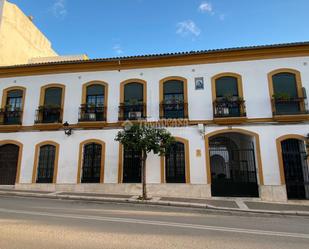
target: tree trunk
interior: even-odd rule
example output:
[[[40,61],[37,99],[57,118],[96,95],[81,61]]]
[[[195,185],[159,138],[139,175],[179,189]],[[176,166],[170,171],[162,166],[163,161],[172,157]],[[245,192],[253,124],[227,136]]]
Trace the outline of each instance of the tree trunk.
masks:
[[[142,173],[141,171],[142,175],[142,199],[145,200],[147,199],[146,181],[146,163],[147,153],[144,151],[142,151],[142,161],[141,159],[142,166],[141,164],[142,168]]]

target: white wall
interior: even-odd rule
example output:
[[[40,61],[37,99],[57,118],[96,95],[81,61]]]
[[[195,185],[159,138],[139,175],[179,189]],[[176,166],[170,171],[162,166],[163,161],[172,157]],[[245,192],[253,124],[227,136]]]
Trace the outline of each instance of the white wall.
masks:
[[[211,77],[222,72],[233,72],[242,75],[243,80],[244,96],[246,102],[247,114],[248,118],[266,118],[272,116],[271,109],[271,104],[269,95],[267,74],[271,71],[280,68],[291,68],[301,71],[302,82],[303,86],[309,91],[309,57],[297,57],[293,58],[289,58],[249,61],[209,64],[145,69],[140,69],[124,70],[120,72],[116,71],[88,72],[47,75],[5,78],[0,79],[0,94],[4,88],[16,85],[23,86],[27,88],[23,125],[32,125],[34,122],[35,111],[39,105],[40,87],[47,84],[54,83],[60,83],[66,85],[64,120],[70,123],[77,123],[78,119],[78,109],[81,103],[82,84],[94,80],[101,80],[109,83],[108,113],[107,122],[116,122],[118,119],[118,108],[119,102],[120,82],[133,78],[138,78],[147,81],[147,95],[148,117],[157,120],[159,117],[159,81],[163,78],[170,76],[181,76],[188,79],[188,88],[189,116],[190,120],[212,120]],[[204,77],[205,85],[205,89],[198,91],[194,89],[194,77]],[[303,65],[306,61],[308,65]]]
[[[105,170],[104,183],[117,183],[118,179],[118,162],[119,144],[114,139],[118,130],[113,128],[112,130],[74,130],[73,135],[69,137],[65,136],[63,131],[4,133],[0,133],[0,140],[12,139],[21,142],[24,146],[22,162],[20,183],[31,183],[34,160],[34,149],[36,144],[47,140],[51,140],[60,144],[60,148],[58,172],[57,183],[76,183],[79,152],[79,144],[84,141],[90,139],[100,139],[106,143]],[[260,139],[260,146],[262,162],[264,182],[265,185],[281,185],[276,145],[275,141],[279,137],[288,134],[296,134],[304,136],[308,133],[309,129],[307,124],[299,124],[297,125],[276,125],[260,126],[256,125],[252,126],[237,126],[233,127],[257,133]],[[198,131],[197,126],[182,128],[168,128],[172,135],[189,140],[190,154],[190,172],[192,184],[207,184],[206,170],[205,149],[204,140]],[[149,155],[147,162],[147,179],[148,183],[160,183],[160,158],[156,155]],[[206,134],[216,131],[229,128],[228,127],[208,126],[206,129]],[[197,157],[196,153],[196,149],[200,149],[202,153],[201,157]]]

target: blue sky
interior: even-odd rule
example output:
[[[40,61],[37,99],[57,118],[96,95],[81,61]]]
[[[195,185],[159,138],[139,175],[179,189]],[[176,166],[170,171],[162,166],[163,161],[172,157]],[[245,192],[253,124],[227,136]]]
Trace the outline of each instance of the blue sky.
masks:
[[[199,0],[39,0],[10,0],[15,3],[28,15],[34,16],[34,22],[53,43],[53,48],[61,55],[86,53],[91,58],[96,58],[185,51],[230,47],[303,41],[309,41],[309,0],[211,0],[207,1]]]

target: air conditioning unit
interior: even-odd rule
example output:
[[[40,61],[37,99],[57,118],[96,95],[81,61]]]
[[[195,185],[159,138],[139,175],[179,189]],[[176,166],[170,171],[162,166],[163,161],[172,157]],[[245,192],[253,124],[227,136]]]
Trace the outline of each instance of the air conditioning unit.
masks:
[[[142,113],[140,112],[129,112],[128,115],[129,119],[138,119],[142,117]]]
[[[96,120],[96,113],[88,113],[88,120]]]

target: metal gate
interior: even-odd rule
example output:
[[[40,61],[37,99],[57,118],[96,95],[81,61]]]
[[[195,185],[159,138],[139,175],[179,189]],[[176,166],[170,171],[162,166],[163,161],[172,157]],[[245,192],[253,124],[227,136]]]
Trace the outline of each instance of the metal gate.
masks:
[[[39,158],[37,173],[37,183],[53,183],[54,168],[56,147],[52,145],[45,145],[40,147],[40,151]]]
[[[211,186],[211,191],[213,196],[247,197],[257,197],[259,196],[256,172],[255,156],[253,143],[251,142],[240,148],[230,139],[226,137],[218,137],[210,140],[210,147],[209,152],[210,156],[211,172],[212,181]]]
[[[186,182],[185,165],[185,153],[184,144],[180,142],[175,142],[177,143],[173,144],[165,156],[165,165],[166,179],[166,183],[184,183]]]
[[[294,139],[288,139],[281,142],[283,163],[284,165],[285,181],[286,183],[287,195],[289,199],[309,199],[309,172],[304,142],[302,140]]]
[[[124,149],[123,160],[123,183],[141,183],[141,152],[135,151],[131,149]]]
[[[82,176],[81,183],[100,183],[101,168],[102,146],[102,145],[94,143],[84,145],[83,161]]]
[[[19,152],[19,148],[17,145],[11,144],[8,144],[0,146],[0,185],[14,185],[16,181],[16,177],[18,161]]]

